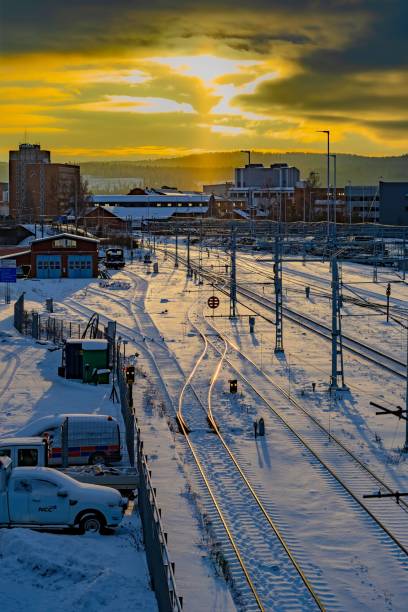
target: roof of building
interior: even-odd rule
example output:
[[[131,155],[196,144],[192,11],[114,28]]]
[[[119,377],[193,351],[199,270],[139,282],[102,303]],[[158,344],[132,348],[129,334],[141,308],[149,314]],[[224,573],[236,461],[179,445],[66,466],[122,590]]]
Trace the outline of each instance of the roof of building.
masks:
[[[85,241],[92,242],[100,242],[100,240],[95,238],[91,238],[91,237],[63,232],[63,233],[36,239],[32,241],[32,244],[56,239],[65,238]]]
[[[165,193],[151,193],[151,192],[146,195],[96,195],[92,196],[91,201],[96,204],[119,204],[156,203],[179,203],[186,202],[207,204],[212,196],[209,194],[187,193],[188,192],[178,193],[173,192]]]
[[[29,250],[24,249],[12,250],[6,250],[2,248],[0,250],[0,260],[7,259],[13,259],[18,257],[24,255],[30,254],[32,252]]]
[[[132,207],[110,206],[105,206],[104,209],[122,219],[141,219],[166,219],[176,214],[193,214],[206,213],[208,210],[208,205],[202,206],[192,206],[150,207]]]

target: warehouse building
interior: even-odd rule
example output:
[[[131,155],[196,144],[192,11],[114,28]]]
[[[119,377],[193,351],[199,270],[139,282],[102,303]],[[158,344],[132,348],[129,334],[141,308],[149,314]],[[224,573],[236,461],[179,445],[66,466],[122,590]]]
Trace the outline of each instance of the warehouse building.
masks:
[[[20,249],[11,249],[9,254],[3,255],[2,259],[16,259],[17,268],[24,271],[25,275],[36,278],[44,279],[73,278],[90,278],[98,276],[98,239],[64,233],[63,233],[34,240],[22,253]]]

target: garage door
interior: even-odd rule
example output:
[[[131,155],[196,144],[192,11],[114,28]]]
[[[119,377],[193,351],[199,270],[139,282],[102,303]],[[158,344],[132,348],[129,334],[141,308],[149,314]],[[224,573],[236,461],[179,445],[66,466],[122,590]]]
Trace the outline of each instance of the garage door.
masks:
[[[36,260],[36,274],[37,278],[61,278],[61,256],[57,255],[37,255]]]
[[[91,278],[93,273],[92,264],[92,256],[88,255],[68,255],[68,277],[73,278]]]

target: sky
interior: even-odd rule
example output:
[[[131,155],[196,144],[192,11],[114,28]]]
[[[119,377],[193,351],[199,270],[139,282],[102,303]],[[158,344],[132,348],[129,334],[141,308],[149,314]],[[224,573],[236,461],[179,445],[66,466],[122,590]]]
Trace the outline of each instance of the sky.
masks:
[[[36,142],[53,152],[53,160],[139,159],[152,156],[164,157],[206,151],[221,151],[245,149],[271,151],[324,151],[326,136],[316,131],[330,129],[333,152],[373,155],[396,155],[408,153],[408,47],[406,29],[408,22],[407,0],[252,0],[244,4],[233,0],[108,0],[0,0],[0,159],[7,160],[9,149],[17,148],[20,142]]]

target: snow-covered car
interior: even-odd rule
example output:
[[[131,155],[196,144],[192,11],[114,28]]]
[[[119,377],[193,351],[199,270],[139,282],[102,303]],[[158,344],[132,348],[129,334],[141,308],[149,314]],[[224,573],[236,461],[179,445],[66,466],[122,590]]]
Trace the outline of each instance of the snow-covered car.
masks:
[[[81,483],[70,477],[51,468],[39,467],[12,467],[12,461],[7,457],[0,457],[0,527],[23,527],[58,530],[69,528],[76,528],[83,532],[103,532],[104,528],[115,528],[120,524],[129,501],[117,491],[108,487]]]

